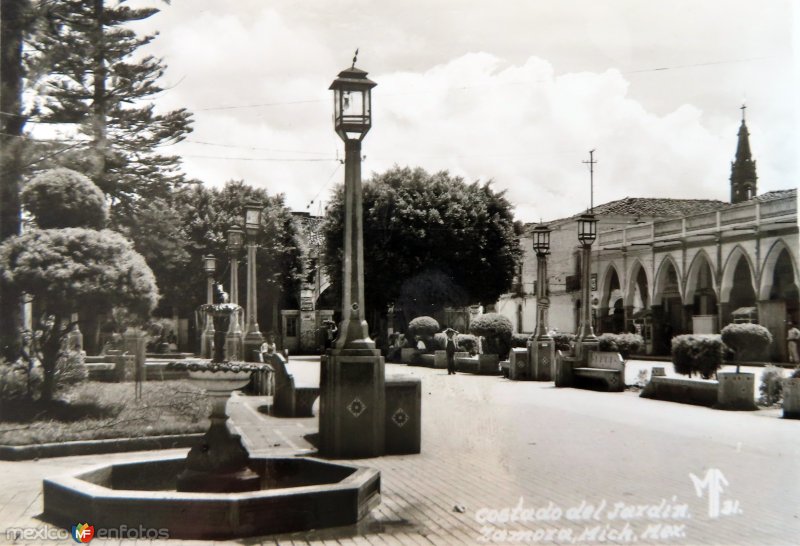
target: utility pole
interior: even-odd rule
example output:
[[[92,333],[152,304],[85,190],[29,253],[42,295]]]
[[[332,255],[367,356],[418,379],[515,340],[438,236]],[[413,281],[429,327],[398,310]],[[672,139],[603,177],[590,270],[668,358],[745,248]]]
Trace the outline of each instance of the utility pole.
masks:
[[[595,148],[589,151],[590,159],[589,161],[581,161],[585,164],[589,164],[590,170],[590,208],[589,212],[593,214],[593,166],[598,163],[593,158],[593,153],[595,152]]]

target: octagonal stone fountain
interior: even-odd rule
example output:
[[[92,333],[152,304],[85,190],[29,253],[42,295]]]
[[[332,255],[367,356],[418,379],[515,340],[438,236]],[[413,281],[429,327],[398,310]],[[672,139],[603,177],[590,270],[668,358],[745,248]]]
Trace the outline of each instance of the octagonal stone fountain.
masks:
[[[188,371],[190,379],[197,382],[213,399],[210,428],[199,445],[191,449],[188,456],[111,463],[44,481],[44,515],[49,520],[68,527],[78,522],[88,522],[98,528],[127,528],[166,529],[171,538],[204,539],[223,539],[300,531],[355,523],[380,503],[380,474],[376,470],[305,457],[251,457],[236,434],[231,433],[227,424],[226,403],[232,391],[243,387],[249,382],[251,373],[260,371],[265,365],[226,361],[220,348],[224,343],[217,343],[213,361],[172,362],[169,367]],[[237,306],[222,301],[208,307],[220,331],[225,332]]]

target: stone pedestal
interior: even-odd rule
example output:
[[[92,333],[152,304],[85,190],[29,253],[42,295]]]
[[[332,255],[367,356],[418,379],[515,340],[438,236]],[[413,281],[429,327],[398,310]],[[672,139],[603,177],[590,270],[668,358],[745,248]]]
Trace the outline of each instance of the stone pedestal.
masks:
[[[137,381],[146,381],[146,366],[145,368],[147,335],[143,330],[128,328],[123,335],[125,352],[129,358],[126,362],[125,369],[123,375],[127,378]]]
[[[420,452],[421,442],[421,381],[417,378],[406,376],[393,376],[385,379],[385,454],[415,454]]]
[[[337,458],[362,458],[380,456],[385,452],[385,395],[384,360],[377,349],[330,349],[322,360],[320,378],[319,448],[322,455]]]
[[[508,377],[512,380],[527,380],[531,379],[529,361],[529,349],[517,348],[513,348],[509,355],[509,372]]]
[[[554,379],[556,387],[560,388],[565,387],[571,387],[573,384],[573,373],[572,369],[577,359],[574,357],[564,355],[559,351],[556,357],[555,375]]]
[[[529,351],[528,357],[530,364],[530,378],[537,381],[549,381],[553,380],[554,375],[553,371],[555,366],[555,343],[551,338],[539,339],[530,342],[528,351]]]
[[[755,374],[751,373],[717,373],[719,383],[717,407],[720,409],[752,411],[757,409],[754,400]]]
[[[445,369],[447,366],[447,355],[445,350],[436,350],[434,354],[434,362],[433,367],[438,368]]]

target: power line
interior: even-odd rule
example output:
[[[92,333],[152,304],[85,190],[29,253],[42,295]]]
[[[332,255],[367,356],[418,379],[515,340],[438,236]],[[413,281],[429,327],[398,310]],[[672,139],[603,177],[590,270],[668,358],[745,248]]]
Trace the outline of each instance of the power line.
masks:
[[[772,58],[768,56],[761,56],[738,59],[716,61],[640,69],[634,70],[620,71],[621,74],[636,74],[684,69],[691,68],[748,62]],[[291,101],[279,101],[238,105],[214,106],[194,109],[196,111],[212,111],[256,108],[325,102],[329,99],[306,99]],[[546,82],[550,79],[538,79],[536,80],[523,80],[511,82],[482,83],[478,84],[456,85],[450,86],[445,89],[458,91],[484,87],[494,87],[514,85],[522,85]],[[400,93],[381,94],[383,98],[421,94],[429,93],[427,91],[411,91]]]
[[[264,151],[288,153],[292,153],[314,155],[327,155],[329,152],[316,152],[296,150],[276,149],[241,145],[222,143],[217,143],[205,141],[201,141],[190,139],[186,139],[182,142],[219,147],[247,149],[251,150]]]
[[[243,161],[264,161],[287,162],[327,162],[338,161],[334,158],[269,158],[247,157],[214,156],[202,155],[195,155],[181,154],[181,157],[188,158],[211,159],[236,160]]]

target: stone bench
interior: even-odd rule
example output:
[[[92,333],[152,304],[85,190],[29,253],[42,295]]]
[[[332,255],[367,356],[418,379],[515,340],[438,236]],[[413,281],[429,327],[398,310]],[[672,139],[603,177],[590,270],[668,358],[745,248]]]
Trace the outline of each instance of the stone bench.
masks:
[[[385,454],[389,455],[410,454],[420,453],[421,443],[421,383],[419,378],[407,376],[385,376]]]
[[[460,372],[477,374],[482,375],[500,375],[500,369],[499,356],[495,354],[482,354],[474,356],[458,356],[459,353],[456,353],[455,360],[456,370]]]
[[[612,392],[620,392],[624,390],[624,378],[625,364],[620,354],[615,352],[608,352],[590,351],[588,366],[573,366],[572,371],[575,379],[588,379],[592,381],[604,383],[607,391]]]
[[[279,355],[268,355],[265,359],[272,367],[274,371],[274,385],[273,410],[276,415],[287,417],[313,417],[313,405],[320,392],[319,386],[296,384],[295,379],[286,369],[285,362]]]

